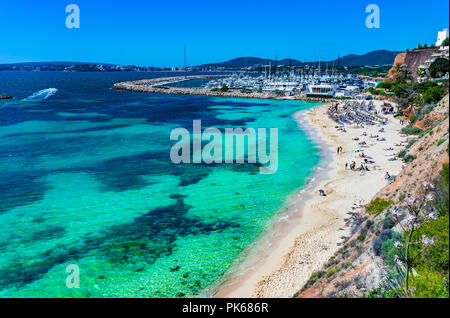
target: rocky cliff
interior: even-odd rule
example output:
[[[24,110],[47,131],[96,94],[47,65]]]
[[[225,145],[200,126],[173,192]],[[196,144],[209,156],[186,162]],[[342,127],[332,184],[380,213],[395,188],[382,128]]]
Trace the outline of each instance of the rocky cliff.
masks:
[[[404,64],[407,70],[411,71],[412,75],[416,80],[417,76],[417,71],[420,65],[423,65],[427,59],[431,58],[436,49],[424,49],[420,50],[408,51],[397,54],[393,66],[389,72],[388,75],[389,80],[395,80],[396,77],[393,71],[397,64]]]
[[[352,224],[352,236],[343,244],[341,249],[325,264],[322,270],[314,273],[297,296],[302,298],[313,297],[360,297],[368,294],[370,290],[377,288],[382,280],[386,275],[388,269],[380,256],[376,255],[373,249],[373,243],[383,230],[389,228],[387,210],[374,217],[368,214],[364,206],[360,211],[355,211],[347,223]],[[392,183],[386,185],[376,196],[391,200],[396,203],[401,201],[408,193],[416,193],[421,185],[436,178],[444,163],[449,163],[449,158],[447,152],[449,141],[449,123],[448,119],[449,103],[449,94],[427,116],[430,124],[426,130],[405,148],[406,152],[415,158],[412,162],[408,163]]]

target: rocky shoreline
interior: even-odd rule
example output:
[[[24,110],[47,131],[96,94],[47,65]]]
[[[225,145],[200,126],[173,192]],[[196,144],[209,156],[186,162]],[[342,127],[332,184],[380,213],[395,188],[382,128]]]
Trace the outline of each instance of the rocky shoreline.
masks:
[[[112,89],[122,91],[149,93],[169,94],[180,95],[197,95],[221,97],[253,98],[260,99],[296,100],[309,101],[330,102],[331,99],[323,98],[315,98],[297,95],[293,96],[282,96],[269,92],[243,92],[238,90],[220,91],[216,91],[200,88],[188,88],[172,87],[162,86],[166,83],[195,79],[206,78],[210,76],[204,75],[197,75],[195,76],[170,77],[151,79],[147,79],[135,81],[120,82],[113,85]],[[214,75],[214,77],[225,77],[230,75]]]

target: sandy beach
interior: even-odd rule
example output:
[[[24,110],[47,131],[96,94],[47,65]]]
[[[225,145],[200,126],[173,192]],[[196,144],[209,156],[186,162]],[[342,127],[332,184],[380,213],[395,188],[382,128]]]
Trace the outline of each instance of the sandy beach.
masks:
[[[308,132],[320,147],[324,160],[317,170],[312,181],[305,189],[294,194],[287,209],[278,220],[247,253],[248,257],[221,285],[214,297],[291,297],[302,288],[313,272],[319,270],[323,265],[339,248],[342,243],[350,234],[350,228],[346,220],[351,212],[356,212],[373,198],[388,182],[385,178],[386,171],[395,176],[400,172],[402,165],[401,160],[391,161],[387,160],[404,147],[394,146],[407,140],[399,135],[399,131],[402,127],[399,121],[388,114],[389,123],[384,126],[384,132],[379,132],[381,127],[377,125],[362,128],[355,125],[345,125],[346,132],[338,131],[337,124],[325,113],[330,105],[326,104],[313,109],[296,113],[295,117],[301,127]],[[357,169],[363,160],[355,150],[360,150],[376,162],[368,165],[370,171],[353,171],[345,166],[355,160]],[[387,141],[379,141],[370,135],[378,135]],[[379,111],[382,101],[374,101],[375,106]],[[337,154],[337,146],[343,147],[343,153]],[[325,190],[326,196],[319,196],[319,189]],[[363,141],[367,142],[366,146],[358,145]],[[391,147],[395,150],[383,150]],[[368,136],[361,136],[365,131]]]

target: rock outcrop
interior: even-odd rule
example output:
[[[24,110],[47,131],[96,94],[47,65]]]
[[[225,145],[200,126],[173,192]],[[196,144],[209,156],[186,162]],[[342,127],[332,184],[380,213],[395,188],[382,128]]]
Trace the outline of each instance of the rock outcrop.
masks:
[[[388,74],[388,81],[392,81],[396,79],[396,75],[394,71],[396,65],[400,64],[404,64],[407,70],[411,71],[413,77],[417,80],[417,71],[420,65],[424,65],[426,60],[431,58],[433,53],[437,50],[434,48],[429,48],[431,49],[426,49],[410,51],[403,52],[398,54],[395,59],[393,66],[390,70]]]

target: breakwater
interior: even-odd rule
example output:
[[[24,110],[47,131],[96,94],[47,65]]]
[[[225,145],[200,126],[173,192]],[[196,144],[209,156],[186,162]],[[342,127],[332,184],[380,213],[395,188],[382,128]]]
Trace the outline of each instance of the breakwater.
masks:
[[[171,94],[178,95],[202,95],[207,96],[230,97],[245,98],[268,99],[293,100],[312,101],[329,102],[330,98],[316,98],[299,95],[289,96],[282,95],[272,92],[250,92],[238,90],[229,90],[227,91],[213,90],[201,88],[189,88],[171,87],[163,86],[169,83],[179,82],[187,80],[207,78],[211,76],[201,75],[197,75],[193,76],[188,76],[170,77],[151,79],[147,79],[134,81],[120,82],[113,85],[112,89],[116,90],[147,93]],[[214,77],[226,77],[230,75],[214,75]]]

